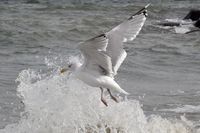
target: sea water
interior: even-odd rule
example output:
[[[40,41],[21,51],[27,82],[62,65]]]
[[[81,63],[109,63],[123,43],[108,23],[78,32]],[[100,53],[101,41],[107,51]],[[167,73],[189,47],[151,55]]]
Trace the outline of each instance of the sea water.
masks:
[[[125,48],[128,54],[127,58],[120,68],[116,80],[123,89],[131,94],[126,97],[113,92],[120,99],[120,103],[114,103],[106,93],[109,106],[105,107],[100,100],[100,89],[91,87],[76,79],[72,74],[67,73],[60,76],[59,69],[65,66],[67,62],[75,58],[69,58],[80,54],[76,48],[80,42],[107,31],[127,18],[149,2],[150,1],[74,1],[36,1],[2,1],[0,7],[0,32],[1,30],[0,39],[0,106],[0,133],[67,133],[79,132],[88,133],[92,132],[103,133],[170,133],[198,133],[200,124],[200,98],[200,82],[200,44],[199,33],[197,32],[188,35],[182,34],[176,34],[173,28],[169,29],[162,29],[154,24],[159,20],[182,18],[188,13],[191,8],[200,8],[200,1],[151,1],[152,5],[149,8],[149,16],[141,32],[133,42],[125,43]]]

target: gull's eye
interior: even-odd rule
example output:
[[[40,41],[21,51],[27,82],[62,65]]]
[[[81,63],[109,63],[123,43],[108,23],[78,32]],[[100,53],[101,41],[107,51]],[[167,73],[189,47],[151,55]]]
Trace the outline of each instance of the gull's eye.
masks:
[[[73,67],[72,66],[72,64],[68,65],[69,68]]]

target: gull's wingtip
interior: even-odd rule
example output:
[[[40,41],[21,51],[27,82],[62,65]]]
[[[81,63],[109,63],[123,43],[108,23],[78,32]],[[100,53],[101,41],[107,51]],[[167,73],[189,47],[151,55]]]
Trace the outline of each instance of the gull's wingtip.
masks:
[[[152,4],[150,3],[148,4],[144,7],[146,9],[147,8]]]
[[[150,3],[148,4],[141,9],[129,18],[130,19],[132,19],[135,15],[144,14],[144,16],[148,17],[146,16],[148,16],[146,8],[147,9],[150,5]]]
[[[147,9],[150,5],[150,3],[146,5],[142,11],[143,14],[147,17],[148,16]]]

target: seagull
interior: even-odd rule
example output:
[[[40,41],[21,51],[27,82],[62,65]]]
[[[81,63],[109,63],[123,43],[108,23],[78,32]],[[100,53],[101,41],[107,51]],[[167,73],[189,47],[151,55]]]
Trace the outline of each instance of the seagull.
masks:
[[[107,90],[111,98],[116,102],[118,102],[117,98],[111,94],[111,90],[114,90],[118,92],[123,94],[128,95],[129,93],[122,89],[117,83],[114,79],[114,76],[117,75],[117,72],[127,55],[126,51],[123,48],[124,42],[130,41],[134,40],[139,33],[145,22],[146,21],[148,4],[143,8],[123,22],[109,31],[103,34],[99,35],[79,44],[78,48],[81,52],[81,56],[84,60],[81,62],[73,62],[69,63],[67,67],[60,70],[61,74],[69,70],[73,72],[76,77],[84,82],[90,86],[100,88],[101,92],[101,100],[104,105],[109,106],[104,98],[104,89]]]

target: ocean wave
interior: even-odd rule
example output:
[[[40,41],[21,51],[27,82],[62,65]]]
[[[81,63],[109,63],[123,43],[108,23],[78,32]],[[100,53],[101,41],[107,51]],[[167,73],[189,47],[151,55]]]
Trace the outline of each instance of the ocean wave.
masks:
[[[163,109],[160,111],[167,111],[179,113],[200,113],[200,105],[194,106],[196,105],[184,105],[184,106],[171,109]]]
[[[181,120],[174,119],[170,120],[157,115],[152,115],[147,117],[144,113],[140,103],[135,100],[130,100],[121,98],[121,103],[115,103],[107,97],[109,105],[107,108],[100,102],[100,91],[96,88],[89,87],[69,74],[60,75],[59,72],[54,70],[51,74],[42,73],[29,69],[21,71],[16,81],[20,83],[17,88],[18,94],[22,99],[25,106],[25,111],[21,114],[21,118],[19,122],[14,124],[9,125],[4,129],[0,130],[0,133],[63,133],[69,132],[70,133],[116,133],[114,132],[123,133],[175,133],[193,133],[197,132],[192,123],[185,119]]]

